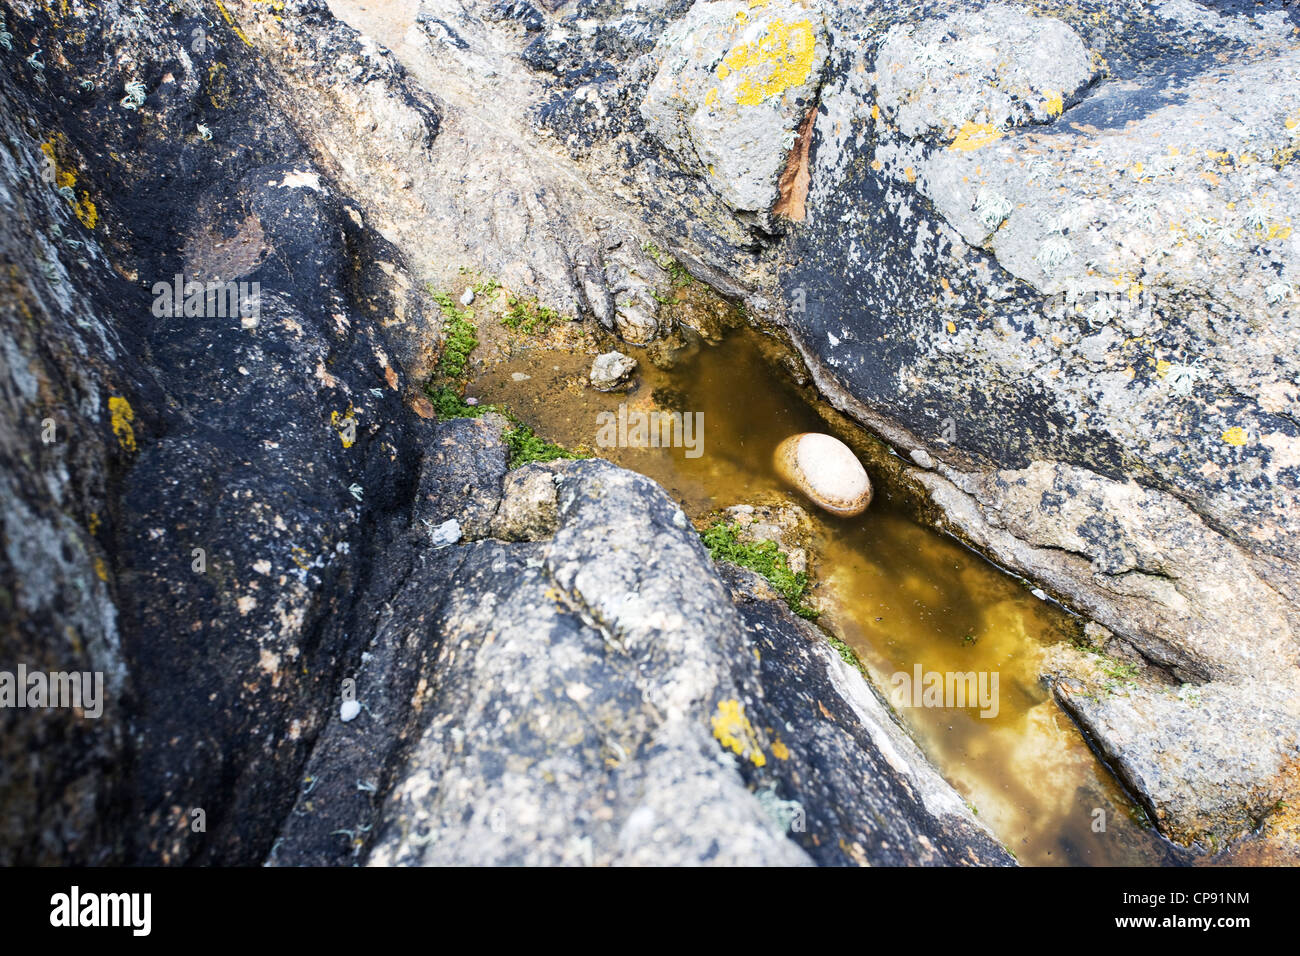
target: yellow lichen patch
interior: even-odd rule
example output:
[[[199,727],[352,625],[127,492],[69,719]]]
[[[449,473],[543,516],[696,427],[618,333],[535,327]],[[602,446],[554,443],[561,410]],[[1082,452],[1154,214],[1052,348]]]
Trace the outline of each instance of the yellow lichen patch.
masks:
[[[62,26],[64,20],[69,14],[69,0],[59,0],[57,7],[48,0],[42,0],[42,4],[45,10],[55,25],[56,26]]]
[[[112,430],[123,450],[134,452],[138,448],[132,425],[135,417],[134,412],[128,401],[124,398],[112,395],[109,399],[110,421]]]
[[[1173,364],[1166,360],[1159,360],[1156,364],[1156,374],[1158,378],[1163,379]]]
[[[97,512],[92,512],[89,517],[88,522],[88,530],[91,535],[95,535],[97,534],[101,524],[101,519]]]
[[[61,163],[59,157],[65,150],[64,143],[60,134],[54,134],[50,139],[43,143],[40,148],[54,172],[54,185],[61,190],[65,189],[76,192],[74,188],[77,184],[77,176],[65,163]],[[79,199],[72,200],[72,210],[80,222],[88,229],[93,229],[98,221],[98,211],[88,192],[82,189]]]
[[[725,748],[729,749],[744,759],[749,759],[757,768],[766,765],[766,758],[759,745],[753,727],[745,714],[743,704],[733,698],[718,702],[717,711],[711,721],[714,736]]]
[[[779,739],[773,743],[772,748],[773,756],[780,760],[788,760],[790,755],[789,748]]]
[[[234,20],[224,5],[220,0],[213,0],[225,20],[239,39],[244,43],[251,48],[253,45]]]
[[[230,87],[226,65],[216,61],[209,67],[207,76],[208,84],[208,98],[215,109],[223,109],[227,106],[230,96]]]
[[[963,151],[972,151],[994,142],[1003,136],[1004,132],[993,124],[968,122],[961,129],[948,148],[952,150]]]
[[[1053,91],[1046,94],[1044,107],[1048,115],[1053,118],[1060,116],[1063,112],[1064,108],[1063,97],[1061,93]]]
[[[955,334],[957,330],[955,323],[951,321],[947,321],[946,328],[949,334]]]
[[[98,221],[98,211],[88,192],[82,190],[80,200],[73,204],[73,212],[81,223],[88,229],[94,229]]]
[[[712,106],[716,101],[719,95],[717,87],[714,87],[709,89],[705,96],[704,102],[706,106]]]
[[[1222,440],[1226,443],[1236,447],[1240,447],[1247,444],[1248,438],[1246,431],[1239,426],[1234,426],[1224,431],[1221,436]]]
[[[341,413],[336,410],[331,411],[331,424],[339,434],[344,449],[350,448],[355,442],[355,429],[354,406],[350,403],[346,411]]]
[[[107,567],[102,558],[97,556],[94,560],[94,567],[97,577],[102,581],[108,581],[108,572]]]
[[[54,179],[55,186],[59,188],[72,187],[76,185],[76,175],[59,163],[58,154],[59,149],[62,145],[62,137],[56,134],[40,146],[41,150],[48,160],[55,172]]]
[[[914,168],[909,166],[904,169],[904,175],[909,183],[913,183],[916,181],[917,175]]]
[[[764,34],[752,43],[742,42],[730,51],[718,67],[717,76],[724,81],[734,71],[741,75],[734,93],[735,102],[740,105],[758,105],[766,99],[803,84],[811,74],[815,49],[815,38],[811,21],[806,19],[790,24],[777,17],[768,23]]]

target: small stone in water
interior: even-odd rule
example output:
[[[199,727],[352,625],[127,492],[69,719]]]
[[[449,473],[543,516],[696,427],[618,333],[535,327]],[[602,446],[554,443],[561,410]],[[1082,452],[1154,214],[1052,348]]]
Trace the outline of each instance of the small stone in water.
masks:
[[[820,507],[833,514],[849,517],[863,513],[872,500],[872,489],[866,471],[848,446],[832,436],[820,433],[802,433],[786,439],[776,448],[773,465],[780,476],[799,490]]]
[[[933,468],[934,462],[929,453],[922,449],[916,449],[911,452],[911,459],[919,466],[926,469]]]
[[[349,722],[359,715],[360,709],[360,703],[354,699],[342,701],[340,709],[340,719],[344,722]]]
[[[525,373],[519,372],[513,372],[511,378],[517,382],[521,382],[529,380],[531,376]]]
[[[589,378],[593,387],[602,391],[611,391],[625,384],[637,368],[637,360],[616,351],[612,351],[598,356],[593,363]]]

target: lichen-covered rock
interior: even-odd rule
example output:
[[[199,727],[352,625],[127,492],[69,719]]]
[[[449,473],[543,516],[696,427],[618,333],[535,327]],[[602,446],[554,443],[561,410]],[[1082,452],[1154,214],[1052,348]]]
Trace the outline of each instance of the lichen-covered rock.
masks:
[[[949,16],[896,25],[883,37],[876,59],[877,102],[883,116],[909,138],[937,136],[959,150],[977,148],[980,140],[1003,134],[1009,127],[1055,120],[1097,74],[1097,66],[1078,34],[1060,20],[1030,14],[1011,6],[991,5],[979,11],[956,10]]]
[[[500,502],[491,523],[491,532],[494,537],[509,541],[536,541],[549,539],[558,528],[557,483],[562,477],[555,465],[531,463],[511,472],[506,476]]]
[[[1064,678],[1054,683],[1056,697],[1090,735],[1170,838],[1183,843],[1200,842],[1212,850],[1255,829],[1271,810],[1295,797],[1294,784],[1284,773],[1300,759],[1300,710],[1294,698],[1294,688],[1250,682],[1239,686],[1222,683],[1175,687],[1101,680],[1081,682],[1076,678]],[[1187,711],[1195,711],[1199,723],[1215,727],[1214,739],[1185,731],[1184,722]]]
[[[819,3],[814,0],[775,0],[756,6],[743,0],[701,1],[663,34],[652,55],[659,67],[640,107],[649,132],[660,139],[683,163],[697,168],[728,205],[763,222],[778,199],[778,183],[794,146],[798,129],[815,98],[827,52],[826,32]]]
[[[355,722],[332,721],[306,773],[312,784],[287,820],[273,860],[282,864],[360,861],[374,865],[460,863],[597,864],[1010,863],[952,789],[927,764],[856,670],[845,665],[814,628],[798,620],[748,572],[726,571],[730,589],[720,580],[683,513],[651,481],[597,460],[528,468],[505,498],[542,479],[558,490],[556,526],[549,540],[514,544],[486,540],[440,551],[409,579],[393,601],[394,615],[415,627],[414,634],[387,627],[364,657],[356,691],[368,709]]]
[[[1300,110],[1293,14],[1219,15],[1173,1],[1135,10],[1104,0],[1043,15],[1026,4],[957,4],[938,13],[910,4],[880,14],[840,6],[826,13],[831,45],[815,128],[805,221],[786,240],[782,283],[785,319],[819,386],[833,401],[931,469],[914,472],[954,531],[1109,628],[1152,664],[1195,683],[1213,680],[1245,714],[1254,680],[1283,687],[1300,679],[1300,591],[1296,587],[1300,473],[1296,354],[1295,136]],[[1183,840],[1199,825],[1228,833],[1267,788],[1268,762],[1229,762],[1239,800],[1177,829]],[[1192,750],[1216,748],[1225,714],[1186,707],[1177,731]],[[1115,721],[1110,750],[1146,752],[1131,722]],[[1028,39],[991,58],[1000,46],[980,24],[997,21]],[[1146,796],[1154,807],[1169,799],[1170,785]],[[1192,763],[1171,762],[1168,780]]]
[[[508,475],[499,419],[438,422],[415,388],[437,364],[442,319],[420,289],[449,287],[465,266],[637,343],[670,335],[681,309],[661,308],[681,265],[764,321],[783,323],[823,393],[925,469],[909,469],[952,531],[1108,628],[1137,688],[1115,693],[1078,659],[1053,665],[1060,696],[1171,836],[1220,841],[1263,817],[1262,834],[1287,829],[1268,799],[1289,792],[1299,629],[1295,195],[1296,10],[1090,0],[1045,11],[1024,2],[877,5],[616,0],[403,6],[337,2],[347,27],[319,0],[225,0],[221,19],[194,2],[10,5],[11,49],[0,47],[0,248],[7,278],[0,309],[1,602],[0,651],[37,665],[103,671],[112,690],[97,722],[68,711],[0,714],[0,862],[259,862],[277,839],[279,861],[498,860],[1002,861],[858,680],[751,575],[713,576],[669,504],[602,465],[533,466]],[[261,284],[257,315],[157,314],[152,284],[189,274]],[[768,822],[798,809],[809,827],[792,841]],[[727,838],[722,849],[680,818],[696,811]],[[508,756],[498,764],[464,744],[469,736]],[[339,700],[342,680],[357,680],[361,699]],[[603,482],[624,514],[593,501]],[[550,729],[522,717],[536,698]],[[684,633],[660,641],[674,613]]]
[[[3,585],[13,612],[0,618],[0,657],[52,670],[101,671],[107,696],[103,716],[3,711],[5,755],[0,768],[0,859],[7,863],[259,863],[300,783],[298,773],[324,720],[338,711],[336,679],[391,575],[415,552],[394,529],[410,517],[419,451],[430,429],[404,407],[405,374],[393,366],[401,348],[375,317],[419,310],[392,249],[350,206],[286,119],[265,98],[261,74],[235,30],[182,3],[152,18],[113,2],[56,9],[26,4],[22,20],[8,19],[12,50],[0,47],[2,233],[6,294],[0,298],[6,406]],[[175,302],[175,283],[204,283]]]

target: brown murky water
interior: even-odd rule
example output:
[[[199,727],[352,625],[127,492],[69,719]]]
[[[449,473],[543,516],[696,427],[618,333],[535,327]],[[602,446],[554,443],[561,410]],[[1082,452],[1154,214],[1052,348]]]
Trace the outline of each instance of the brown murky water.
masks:
[[[818,524],[818,599],[827,611],[820,620],[856,650],[878,687],[888,696],[892,675],[901,672],[981,672],[998,675],[998,714],[981,718],[979,708],[901,707],[897,712],[935,764],[1022,863],[1092,865],[1176,863],[1182,855],[1153,831],[1038,680],[1040,659],[1048,645],[1076,636],[1079,623],[1059,607],[1034,598],[1023,583],[914,519],[907,495],[889,484],[869,460],[886,452],[831,413],[824,419],[806,393],[774,370],[765,338],[747,330],[733,333],[718,347],[696,342],[681,352],[672,370],[655,369],[643,353],[627,349],[641,362],[637,386],[630,394],[603,394],[584,385],[592,355],[522,347],[478,376],[468,394],[506,404],[546,438],[599,455],[657,479],[694,517],[735,504],[769,502],[782,495],[805,505]],[[876,499],[866,514],[849,520],[822,515],[783,486],[771,466],[772,451],[783,438],[804,430],[836,431],[863,451],[876,488]],[[668,410],[703,415],[697,448],[603,448],[597,444],[601,412],[617,414],[620,403],[631,411]],[[1098,810],[1105,813],[1105,832],[1093,832]]]

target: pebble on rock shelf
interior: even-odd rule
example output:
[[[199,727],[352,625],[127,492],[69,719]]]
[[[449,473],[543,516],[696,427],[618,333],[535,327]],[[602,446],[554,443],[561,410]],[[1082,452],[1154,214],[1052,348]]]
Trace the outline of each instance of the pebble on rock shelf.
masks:
[[[866,471],[848,446],[832,436],[819,433],[800,433],[784,440],[774,452],[774,466],[781,477],[802,492],[819,507],[835,515],[850,517],[864,512],[872,500],[872,488]]]

